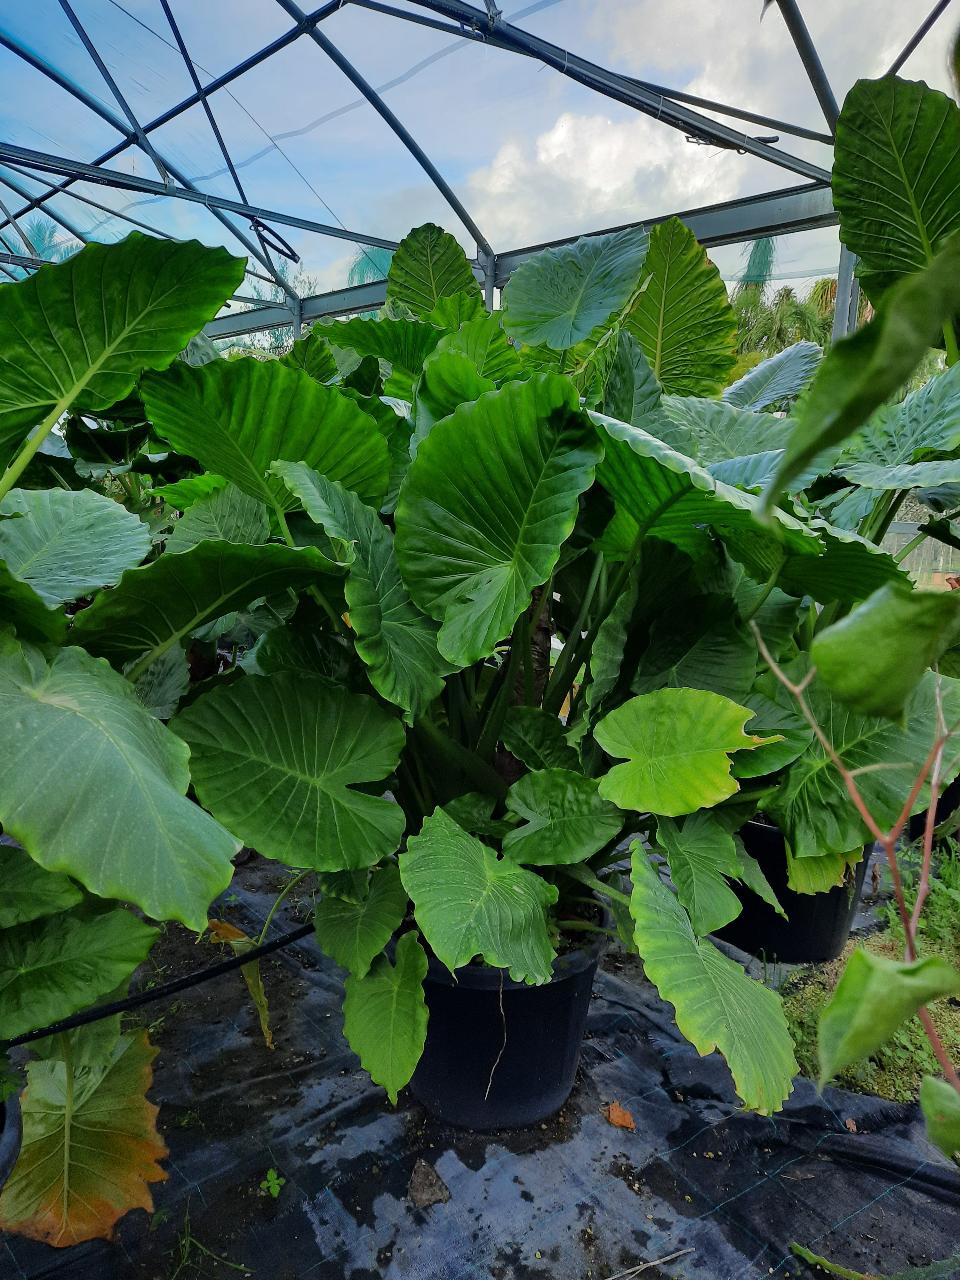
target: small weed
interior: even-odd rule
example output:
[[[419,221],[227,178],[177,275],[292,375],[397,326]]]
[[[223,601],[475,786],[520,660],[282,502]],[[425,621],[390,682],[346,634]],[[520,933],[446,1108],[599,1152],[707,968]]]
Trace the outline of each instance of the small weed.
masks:
[[[245,1276],[252,1276],[253,1272],[243,1264],[233,1262],[204,1245],[192,1235],[188,1205],[184,1215],[184,1223],[177,1242],[178,1253],[177,1264],[168,1280],[177,1280],[188,1266],[196,1276],[204,1274],[208,1263],[224,1266]]]
[[[278,1198],[282,1189],[286,1182],[286,1179],[278,1173],[277,1169],[271,1168],[267,1170],[265,1178],[260,1184],[260,1188],[261,1192],[267,1193],[274,1199]]]

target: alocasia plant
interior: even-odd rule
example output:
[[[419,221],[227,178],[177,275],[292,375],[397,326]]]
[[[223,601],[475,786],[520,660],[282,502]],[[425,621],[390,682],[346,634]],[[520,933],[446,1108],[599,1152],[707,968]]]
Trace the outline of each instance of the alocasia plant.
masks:
[[[812,731],[761,661],[756,635],[800,680],[829,626],[879,588],[910,594],[907,576],[876,544],[893,503],[880,486],[857,521],[830,521],[840,499],[860,501],[854,461],[869,461],[874,421],[848,449],[815,408],[841,380],[844,430],[863,422],[862,363],[888,339],[854,339],[822,363],[808,344],[774,357],[731,384],[736,320],[717,271],[684,225],[675,221],[583,241],[532,260],[504,287],[502,312],[487,313],[469,263],[453,237],[429,224],[410,233],[394,257],[382,314],[317,325],[279,361],[222,360],[203,343],[174,358],[238,283],[243,266],[219,250],[132,238],[117,246],[95,246],[0,292],[0,435],[7,467],[0,479],[0,734],[0,823],[13,842],[0,852],[13,893],[0,908],[0,1035],[10,1038],[97,1001],[125,982],[154,934],[130,909],[202,930],[241,842],[315,879],[317,941],[347,972],[344,1031],[363,1064],[393,1099],[412,1075],[425,1042],[427,956],[448,968],[486,962],[529,984],[548,983],[564,929],[605,931],[603,912],[583,905],[585,888],[612,904],[617,924],[697,1049],[724,1053],[743,1103],[767,1115],[788,1097],[796,1062],[778,996],[751,978],[707,937],[740,910],[731,883],[777,902],[736,832],[760,809],[786,833],[791,886],[811,892],[838,884],[870,834],[818,754]],[[904,691],[905,719],[893,724],[871,703],[845,706],[850,676],[840,669],[816,696],[882,813],[932,744],[929,678]],[[138,1041],[86,1030],[28,1065],[27,1129],[70,1177],[69,1120],[44,1101],[88,1058],[91,1090],[145,1086],[150,1052]],[[104,1233],[157,1176],[152,1136],[139,1163],[119,1144],[122,1195],[96,1215],[52,1222],[31,1196],[36,1156],[25,1155],[0,1201],[3,1226],[62,1241]],[[936,392],[881,411],[915,442],[899,459],[910,464],[960,447],[949,372]],[[905,288],[927,299],[923,275],[891,285],[892,325]],[[141,1095],[130,1124],[149,1124]]]

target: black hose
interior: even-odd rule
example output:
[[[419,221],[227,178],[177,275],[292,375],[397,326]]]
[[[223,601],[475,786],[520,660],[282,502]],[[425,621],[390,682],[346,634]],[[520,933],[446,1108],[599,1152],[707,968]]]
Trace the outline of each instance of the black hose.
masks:
[[[313,923],[299,927],[268,942],[216,964],[198,970],[156,987],[141,991],[111,1003],[90,1008],[42,1028],[28,1032],[7,1041],[0,1041],[0,1049],[13,1048],[138,1008],[154,1001],[162,999],[244,966],[305,937],[313,931]]]

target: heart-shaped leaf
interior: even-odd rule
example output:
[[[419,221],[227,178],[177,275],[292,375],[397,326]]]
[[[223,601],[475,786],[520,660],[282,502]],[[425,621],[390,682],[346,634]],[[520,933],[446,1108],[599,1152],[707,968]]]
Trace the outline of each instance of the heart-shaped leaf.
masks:
[[[461,293],[482,303],[482,295],[464,251],[454,237],[435,224],[427,223],[412,230],[401,242],[393,256],[387,279],[387,300],[410,308],[417,317],[428,317],[441,300]]]
[[[281,671],[273,676],[249,677],[201,696],[175,719],[171,727],[190,747],[192,781],[203,804],[252,848],[287,865],[329,871],[356,869],[372,865],[398,848],[404,827],[404,812],[391,800],[356,789],[364,784],[382,781],[396,768],[404,739],[402,724],[371,698],[331,687],[325,679]]]
[[[9,639],[0,640],[0,736],[8,748],[0,755],[0,821],[42,867],[71,875],[98,896],[133,902],[155,919],[176,919],[198,931],[205,927],[207,905],[229,882],[239,842],[184,795],[190,782],[185,744],[140,706],[130,682],[76,646],[57,652],[49,663],[38,650]],[[106,794],[122,820],[104,822],[103,800]]]
[[[351,975],[346,979],[344,1005],[344,1035],[373,1081],[385,1088],[392,1103],[396,1103],[399,1090],[408,1083],[422,1054],[427,1032],[428,1016],[422,985],[427,972],[428,961],[416,933],[410,932],[398,939],[393,966],[385,956],[379,957],[365,976]]]
[[[44,870],[23,850],[14,844],[0,841],[0,881],[3,885],[3,896],[0,902],[0,929],[63,912],[80,902],[82,894],[69,877]]]
[[[365,896],[355,903],[326,893],[315,909],[314,924],[319,945],[336,963],[358,978],[366,976],[374,959],[383,949],[404,920],[408,901],[396,865],[387,865],[373,872]]]
[[[748,410],[759,411],[772,406],[795,400],[810,382],[822,357],[822,349],[814,343],[803,341],[794,344],[762,361],[725,389],[722,398],[727,403]]]
[[[527,865],[561,865],[584,861],[617,837],[622,829],[623,817],[617,807],[599,796],[597,781],[572,770],[553,768],[528,773],[509,789],[506,800],[508,811],[524,821],[523,825],[508,833],[503,842],[504,856],[516,863]]]
[[[436,956],[452,973],[478,955],[489,965],[507,969],[512,979],[533,984],[549,983],[555,956],[546,928],[546,909],[557,901],[558,890],[538,875],[499,857],[490,848],[466,832],[440,808],[425,820],[420,833],[408,839],[406,852],[399,854],[399,866],[404,887],[413,901],[416,920]]]
[[[548,578],[575,523],[579,494],[589,488],[600,453],[599,441],[580,411],[574,389],[567,380],[544,374],[524,383],[512,383],[459,408],[435,427],[422,443],[402,485],[396,512],[396,554],[403,578],[416,604],[442,623],[438,641],[441,654],[462,667],[492,653],[530,602],[531,592]]]
[[[267,542],[270,533],[267,509],[261,501],[252,497],[228,482],[225,486],[191,504],[183,515],[178,519],[166,544],[166,551],[185,552],[203,541],[225,541],[239,544],[258,545]]]
[[[197,459],[207,471],[224,476],[248,494],[283,512],[293,509],[297,504],[278,478],[267,474],[273,460],[303,461],[358,493],[363,500],[378,504],[386,491],[389,472],[388,446],[373,420],[355,402],[335,387],[323,386],[299,370],[252,358],[217,362],[196,370],[179,362],[163,375],[147,375],[140,386],[154,429],[179,452]]]

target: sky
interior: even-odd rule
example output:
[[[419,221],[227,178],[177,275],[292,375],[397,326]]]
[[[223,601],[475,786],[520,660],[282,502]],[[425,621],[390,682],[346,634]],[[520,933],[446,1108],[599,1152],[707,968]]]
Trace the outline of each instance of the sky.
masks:
[[[346,4],[323,24],[323,31],[375,87],[437,166],[497,251],[794,185],[800,177],[754,157],[688,142],[683,134],[584,88],[541,63]],[[209,98],[249,202],[396,240],[427,219],[448,227],[473,254],[470,235],[413,158],[332,62],[309,38],[303,37]],[[558,45],[623,73],[818,129],[824,128],[821,111],[775,4],[762,19],[758,0],[499,0],[507,18]],[[138,120],[150,121],[193,89],[158,0],[73,0],[74,7]],[[882,74],[930,9],[931,0],[800,0],[838,99],[858,77]],[[0,140],[91,162],[119,139],[115,129],[6,49],[0,49]],[[291,21],[274,0],[170,0],[203,83],[289,30]],[[0,0],[0,30],[80,84],[116,116],[117,104],[56,0]],[[238,198],[200,106],[150,134],[159,155],[206,191]],[[195,205],[80,184],[75,191],[172,234],[244,250],[210,212]],[[311,292],[341,287],[356,251],[345,241],[279,227],[302,260],[298,269]],[[774,273],[802,290],[812,278],[835,272],[839,247],[835,229],[780,238]],[[900,73],[948,91],[947,46],[960,16],[960,0],[956,14],[946,13]],[[114,217],[62,194],[52,207],[70,224],[95,239],[118,239],[126,230]],[[829,149],[782,134],[781,147],[829,169]],[[133,148],[109,163],[153,179],[159,176],[150,158]],[[745,248],[727,245],[713,254],[727,280],[742,270]],[[0,168],[0,178],[36,195],[42,188],[21,174]],[[18,206],[23,197],[0,185],[3,204]]]

